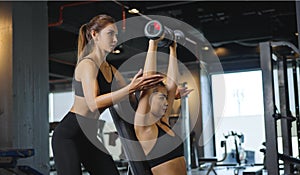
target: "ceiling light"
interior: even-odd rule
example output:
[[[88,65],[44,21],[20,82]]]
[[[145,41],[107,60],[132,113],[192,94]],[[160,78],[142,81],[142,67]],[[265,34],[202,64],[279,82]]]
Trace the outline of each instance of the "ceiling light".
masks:
[[[120,54],[122,52],[118,49],[115,50],[111,53],[116,54]]]
[[[202,49],[206,51],[209,50],[209,47],[207,46],[203,47]]]
[[[132,14],[136,14],[139,13],[139,10],[138,10],[134,8],[127,11]]]
[[[295,35],[298,36],[300,34],[296,32]]]
[[[215,49],[215,54],[216,52],[217,56],[225,56],[229,54],[229,53],[228,49],[227,49],[223,47],[220,47]]]

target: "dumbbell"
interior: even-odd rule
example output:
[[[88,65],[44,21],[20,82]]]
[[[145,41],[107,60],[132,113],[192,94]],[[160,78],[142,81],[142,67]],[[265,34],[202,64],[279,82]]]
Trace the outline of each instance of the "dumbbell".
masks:
[[[175,39],[176,41],[176,42],[181,44],[182,45],[186,44],[184,43],[186,42],[184,33],[180,30],[174,30],[174,31],[169,28],[165,26],[163,26],[161,22],[157,20],[151,20],[145,25],[144,32],[145,36],[149,38],[154,40],[160,38],[164,33],[164,38],[158,43],[158,47],[168,47],[172,44]]]

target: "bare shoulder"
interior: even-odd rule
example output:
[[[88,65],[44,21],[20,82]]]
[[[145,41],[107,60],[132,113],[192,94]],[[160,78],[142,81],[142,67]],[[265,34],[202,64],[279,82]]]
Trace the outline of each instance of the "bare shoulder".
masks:
[[[76,80],[81,80],[81,77],[88,75],[86,74],[91,75],[96,75],[96,74],[98,70],[98,69],[95,63],[90,59],[85,59],[83,60],[79,63],[77,65],[75,69],[75,75],[74,75]]]
[[[97,66],[93,60],[91,59],[85,58],[87,59],[84,59],[77,64],[77,67],[94,68],[97,68]]]

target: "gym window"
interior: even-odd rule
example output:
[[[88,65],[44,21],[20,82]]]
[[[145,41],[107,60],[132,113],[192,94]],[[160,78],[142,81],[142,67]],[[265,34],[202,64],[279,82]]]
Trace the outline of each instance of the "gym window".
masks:
[[[239,133],[244,135],[244,142],[242,145],[243,149],[255,154],[248,155],[249,162],[255,161],[255,163],[263,163],[263,159],[264,155],[259,150],[263,148],[262,144],[265,140],[264,114],[263,103],[262,76],[260,69],[256,71],[252,71],[220,74],[212,75],[212,94],[214,113],[215,147],[217,157],[223,157],[223,148],[220,147],[220,142],[225,139],[224,135],[226,135],[231,131]],[[234,158],[230,158],[230,153],[235,150],[234,139],[227,137],[227,150],[228,156],[225,162],[234,164],[236,163]],[[222,91],[226,94],[224,97],[220,97],[220,88],[226,88]],[[219,103],[221,99],[223,103]],[[220,86],[221,83],[225,86]],[[222,110],[222,112],[218,111],[215,110]]]

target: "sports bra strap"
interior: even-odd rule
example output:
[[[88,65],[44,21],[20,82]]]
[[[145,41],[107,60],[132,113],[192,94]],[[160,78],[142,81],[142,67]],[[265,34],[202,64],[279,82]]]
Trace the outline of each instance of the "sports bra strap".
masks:
[[[161,120],[160,121],[161,123],[166,126],[170,129],[172,129],[171,126],[170,126],[165,122]]]

